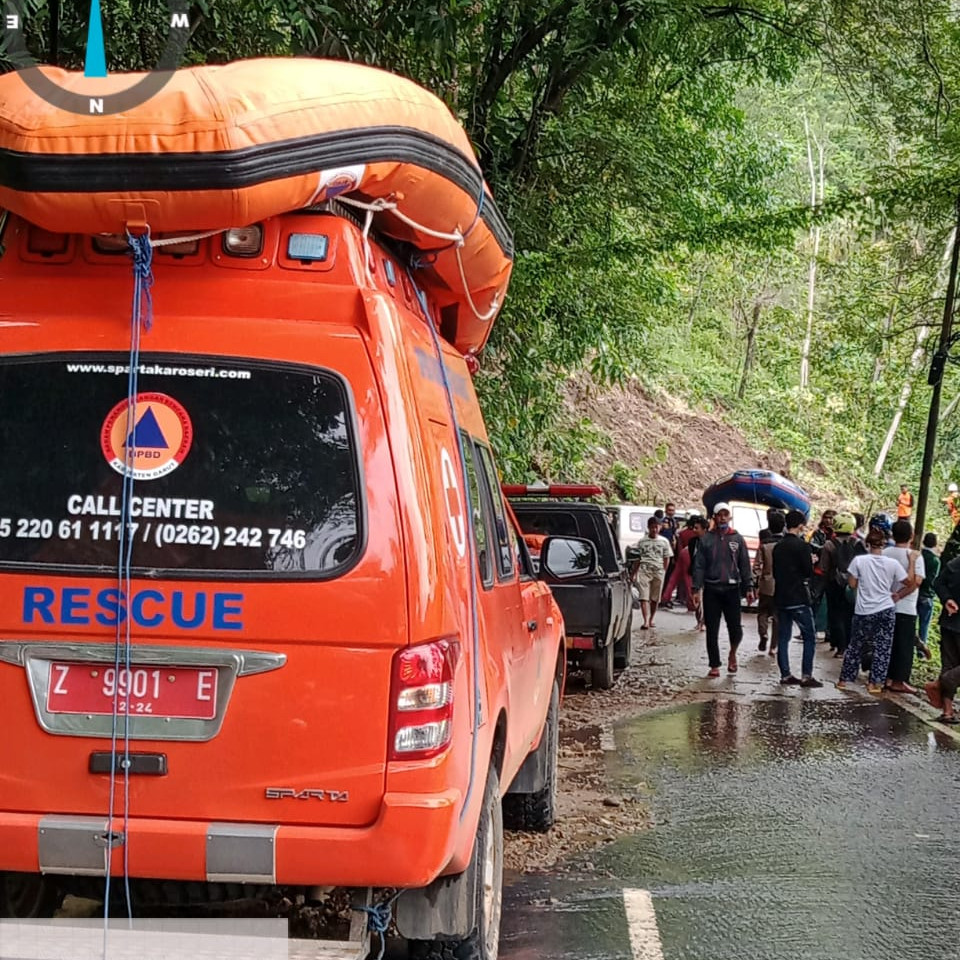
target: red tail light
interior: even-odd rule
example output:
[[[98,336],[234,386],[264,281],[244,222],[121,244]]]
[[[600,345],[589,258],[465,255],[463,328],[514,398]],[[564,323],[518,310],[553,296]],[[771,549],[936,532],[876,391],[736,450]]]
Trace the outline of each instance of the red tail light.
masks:
[[[391,760],[426,759],[436,756],[446,748],[451,739],[454,695],[454,676],[460,657],[460,645],[456,640],[442,639],[407,648],[399,652],[394,659],[391,695],[391,739],[389,755]]]

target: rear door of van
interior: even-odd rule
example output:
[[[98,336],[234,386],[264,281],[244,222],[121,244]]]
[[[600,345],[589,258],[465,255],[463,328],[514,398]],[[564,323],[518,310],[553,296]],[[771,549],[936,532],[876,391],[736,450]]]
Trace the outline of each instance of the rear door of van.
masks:
[[[0,366],[0,695],[4,731],[0,777],[0,809],[31,813],[105,814],[110,805],[108,763],[112,742],[130,736],[133,750],[163,757],[164,775],[133,778],[130,816],[349,825],[370,824],[381,810],[389,736],[388,702],[393,654],[408,641],[396,488],[375,376],[363,341],[354,328],[238,319],[227,337],[223,325],[172,320],[154,329],[131,386],[128,355],[119,351],[123,330],[117,323],[52,320],[5,331]],[[121,544],[124,512],[130,515],[129,535]],[[238,355],[255,344],[258,358]]]

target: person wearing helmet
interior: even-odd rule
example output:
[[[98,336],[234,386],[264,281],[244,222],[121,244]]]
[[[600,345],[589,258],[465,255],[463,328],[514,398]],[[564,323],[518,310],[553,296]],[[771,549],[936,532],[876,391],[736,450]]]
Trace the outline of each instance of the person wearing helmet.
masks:
[[[834,539],[827,541],[821,551],[820,564],[826,584],[825,591],[827,606],[829,639],[836,657],[842,656],[848,645],[854,610],[855,598],[849,588],[847,580],[849,567],[854,557],[866,552],[863,542],[855,537],[856,519],[851,513],[838,513],[833,522]]]
[[[868,526],[870,530],[876,529],[882,532],[885,540],[885,546],[893,546],[892,531],[892,523],[888,515],[884,513],[878,513],[871,516]]]

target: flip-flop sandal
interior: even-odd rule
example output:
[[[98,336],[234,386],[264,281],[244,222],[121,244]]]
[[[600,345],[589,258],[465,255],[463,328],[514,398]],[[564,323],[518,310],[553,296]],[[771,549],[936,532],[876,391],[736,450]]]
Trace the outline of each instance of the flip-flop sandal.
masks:
[[[935,722],[951,726],[956,725],[960,725],[960,718],[953,716],[940,715],[942,716],[937,717]]]
[[[711,668],[708,673],[708,678],[719,678],[720,674],[719,668]]]
[[[728,663],[727,669],[727,673],[734,674],[738,672],[738,665],[729,665]]]

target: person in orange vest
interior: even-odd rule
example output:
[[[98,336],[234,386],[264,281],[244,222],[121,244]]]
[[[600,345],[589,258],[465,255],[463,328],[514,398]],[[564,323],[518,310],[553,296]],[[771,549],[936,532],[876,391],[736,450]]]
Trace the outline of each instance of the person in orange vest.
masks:
[[[960,497],[960,492],[956,483],[950,483],[948,487],[948,495],[943,501],[946,505],[952,521],[955,525],[960,523],[960,506],[957,502]]]
[[[901,484],[900,489],[900,493],[897,499],[897,515],[899,520],[908,520],[911,518],[913,506],[913,498],[906,484]]]

